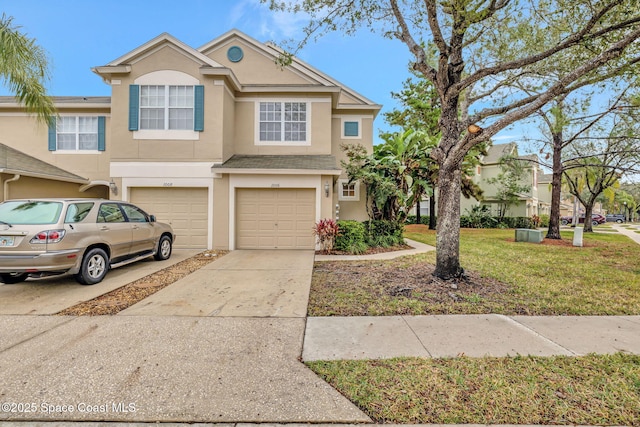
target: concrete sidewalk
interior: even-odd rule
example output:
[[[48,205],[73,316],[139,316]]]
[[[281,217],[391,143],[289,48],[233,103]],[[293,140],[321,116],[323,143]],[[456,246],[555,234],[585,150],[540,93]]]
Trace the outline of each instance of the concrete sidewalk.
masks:
[[[618,233],[622,234],[628,237],[636,243],[640,244],[640,226],[636,224],[630,224],[612,224],[612,228],[616,229]]]
[[[449,315],[370,317],[310,317],[307,321],[303,354],[303,360],[376,359],[399,357],[454,357],[464,355],[472,357],[529,355],[542,356],[562,355],[577,356],[592,353],[605,354],[619,352],[640,354],[640,316],[509,316],[491,314],[487,315]]]

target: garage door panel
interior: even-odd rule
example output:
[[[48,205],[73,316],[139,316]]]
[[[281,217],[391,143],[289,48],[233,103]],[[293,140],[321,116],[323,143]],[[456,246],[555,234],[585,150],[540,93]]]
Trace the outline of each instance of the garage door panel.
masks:
[[[170,223],[177,237],[175,245],[176,248],[207,248],[208,212],[208,190],[204,188],[159,188],[139,187],[130,189],[130,200],[148,212],[155,215],[158,221]]]
[[[289,249],[299,248],[310,249],[315,248],[315,239],[311,231],[315,222],[315,189],[238,189],[236,195],[236,244],[237,248],[254,249],[264,249],[268,248]]]

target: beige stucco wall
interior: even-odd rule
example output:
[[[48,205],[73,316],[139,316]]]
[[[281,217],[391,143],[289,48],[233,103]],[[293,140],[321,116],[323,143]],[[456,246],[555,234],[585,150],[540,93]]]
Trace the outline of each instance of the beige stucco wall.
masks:
[[[250,44],[238,38],[234,37],[222,44],[217,46],[213,49],[205,50],[203,53],[220,64],[231,69],[238,79],[243,85],[292,85],[309,84],[309,80],[296,71],[289,67],[281,67],[275,64],[274,58],[257,49]],[[227,50],[233,46],[239,46],[243,51],[244,55],[241,61],[233,63],[227,57]]]
[[[233,154],[250,155],[292,155],[331,154],[331,125],[331,104],[329,98],[306,97],[302,94],[294,97],[281,94],[270,94],[272,95],[239,97],[236,99],[235,136]],[[310,135],[307,136],[309,144],[288,143],[284,142],[280,143],[256,144],[256,128],[257,124],[256,105],[263,99],[267,101],[290,101],[309,102],[308,118],[311,122],[309,128]]]
[[[72,173],[91,180],[109,180],[109,153],[113,139],[110,130],[110,120],[108,110],[101,111],[97,110],[60,109],[60,115],[101,115],[106,117],[106,132],[105,139],[107,151],[98,153],[85,153],[81,152],[65,153],[48,150],[48,127],[44,124],[37,123],[35,117],[20,113],[6,113],[0,112],[0,142],[15,149]]]
[[[64,182],[31,177],[22,176],[16,181],[7,183],[7,190],[6,199],[4,194],[2,194],[2,200],[10,199],[25,198],[61,197],[65,198],[108,198],[108,190],[106,186],[99,186],[93,187],[84,192],[80,191],[81,184]],[[4,182],[8,179],[12,179],[14,175],[0,174],[0,180],[2,183],[2,188],[1,192],[4,193]]]
[[[229,178],[227,174],[221,178],[214,179],[214,196],[212,210],[213,208],[213,249],[223,249],[225,250],[229,248]]]
[[[220,160],[222,156],[222,124],[224,112],[222,107],[224,87],[213,84],[214,79],[201,75],[199,63],[172,47],[165,46],[133,63],[129,74],[114,75],[112,82],[113,132],[114,144],[112,158],[117,161],[160,161],[165,160],[186,161],[195,159],[202,160]],[[204,86],[205,108],[204,132],[196,132],[196,139],[190,140],[171,139],[171,131],[165,132],[166,138],[158,139],[134,139],[135,133],[129,130],[128,120],[129,104],[129,86],[136,83],[136,79],[161,70],[177,71],[191,76]]]

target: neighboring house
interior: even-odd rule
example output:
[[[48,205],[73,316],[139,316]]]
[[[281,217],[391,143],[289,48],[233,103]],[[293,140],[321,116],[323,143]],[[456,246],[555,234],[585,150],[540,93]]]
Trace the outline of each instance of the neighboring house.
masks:
[[[509,207],[503,216],[518,217],[528,217],[541,214],[546,205],[546,201],[541,204],[538,193],[539,188],[538,177],[542,173],[537,163],[537,155],[531,155],[519,156],[516,142],[492,145],[489,149],[487,155],[482,157],[473,177],[474,182],[483,189],[483,199],[479,201],[473,198],[469,199],[461,197],[461,210],[463,214],[474,206],[488,206],[494,216],[500,216],[501,203],[496,198],[498,184],[489,184],[489,180],[497,177],[502,172],[500,162],[503,157],[508,156],[521,159],[525,166],[525,177],[522,181],[523,186],[529,187],[529,191],[520,194],[517,203]]]
[[[360,183],[350,183],[339,165],[344,156],[339,147],[343,142],[356,142],[373,149],[373,122],[381,107],[295,57],[291,65],[281,69],[274,61],[282,52],[273,45],[261,43],[234,29],[196,50],[165,33],[113,61],[93,69],[112,89],[111,98],[55,98],[60,113],[55,128],[48,129],[23,112],[10,97],[0,98],[0,142],[70,175],[56,177],[49,174],[38,179],[53,180],[45,191],[26,190],[10,179],[21,172],[0,170],[10,197],[68,196],[68,192],[57,191],[58,182],[75,185],[75,196],[120,198],[138,204],[161,220],[171,223],[178,236],[175,247],[230,249],[246,248],[311,249],[316,246],[311,227],[318,219],[334,217],[338,207],[341,219],[367,219],[365,200]]]

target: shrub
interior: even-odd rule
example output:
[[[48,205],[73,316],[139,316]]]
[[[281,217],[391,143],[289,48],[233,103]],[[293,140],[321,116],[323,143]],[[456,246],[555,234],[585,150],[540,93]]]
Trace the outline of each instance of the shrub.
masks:
[[[531,218],[527,217],[505,217],[500,220],[500,224],[505,228],[534,228],[534,226]]]
[[[416,215],[410,215],[405,218],[405,224],[416,224],[417,222],[416,223],[417,218]],[[423,225],[429,225],[430,220],[430,216],[421,216],[421,221],[419,222]]]
[[[317,238],[320,245],[323,251],[329,252],[334,248],[335,240],[339,233],[339,227],[335,220],[331,219],[320,219],[314,226],[314,234]]]
[[[547,214],[541,214],[540,217],[540,227],[547,227],[549,226],[550,216]]]
[[[373,220],[364,222],[366,230],[365,241],[369,247],[385,247],[396,246],[404,243],[403,232],[404,225],[400,222],[387,220]]]
[[[490,209],[486,206],[473,206],[471,210],[466,210],[467,214],[460,217],[460,226],[463,228],[495,228],[498,224],[497,219],[491,216]]]
[[[361,254],[365,252],[368,247],[365,239],[366,229],[364,224],[360,222],[352,220],[342,220],[337,222],[340,231],[335,240],[335,249],[356,254]]]

